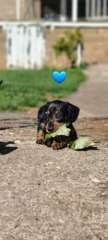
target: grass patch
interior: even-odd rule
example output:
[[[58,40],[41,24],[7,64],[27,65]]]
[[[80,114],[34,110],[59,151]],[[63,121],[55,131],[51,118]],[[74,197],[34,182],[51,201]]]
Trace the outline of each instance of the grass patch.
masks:
[[[81,82],[85,80],[85,75],[82,69],[80,68],[74,68],[76,69],[69,70],[67,79],[63,83],[59,85],[51,79],[52,70],[48,69],[38,70],[12,70],[0,71],[0,81],[2,78],[3,82],[0,86],[0,110],[22,110],[26,107],[35,107],[39,106],[47,101],[50,97],[50,96],[58,99],[66,96],[77,90]]]

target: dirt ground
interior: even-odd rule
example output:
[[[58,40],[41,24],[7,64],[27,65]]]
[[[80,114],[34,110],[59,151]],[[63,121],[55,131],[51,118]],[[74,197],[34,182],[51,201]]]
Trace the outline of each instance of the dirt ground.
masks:
[[[5,116],[1,114],[0,123],[0,137],[1,141],[0,146],[0,240],[108,240],[108,140],[108,118],[101,119],[95,118],[80,118],[76,124],[76,128],[81,135],[87,135],[92,137],[96,142],[97,146],[97,150],[79,151],[74,151],[70,149],[55,151],[45,146],[37,145],[35,142],[36,130],[34,127],[35,117],[33,114],[15,114],[9,115],[8,112]]]

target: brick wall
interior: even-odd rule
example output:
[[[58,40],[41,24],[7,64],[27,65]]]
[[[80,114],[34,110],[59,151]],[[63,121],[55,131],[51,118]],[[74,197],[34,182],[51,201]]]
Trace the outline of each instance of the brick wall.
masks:
[[[16,10],[16,0],[0,0],[0,20],[15,20]]]
[[[35,1],[33,6],[31,6],[31,1],[29,0],[20,0],[20,20],[32,20],[36,17],[38,20],[41,16],[41,0],[37,0]],[[0,20],[16,20],[16,0],[0,0]]]
[[[87,63],[100,62],[108,62],[108,28],[106,29],[96,29],[82,30],[82,32],[84,36],[85,47],[84,54],[84,59]]]
[[[16,0],[0,0],[0,20],[16,20]],[[24,0],[20,0],[20,20],[29,20],[34,18],[30,15],[30,1]]]
[[[83,61],[87,63],[106,62],[108,62],[108,28],[104,29],[83,29],[81,30],[84,38],[84,44]],[[59,29],[51,30],[46,30],[46,35],[47,41],[46,46],[47,44],[47,64],[51,66],[53,65],[54,67],[56,66],[60,67],[69,66],[69,63],[66,57],[65,56],[57,58],[56,57],[53,50],[52,51],[52,47],[57,40],[57,39],[63,35],[65,30],[67,30],[68,29],[63,29],[57,28]]]

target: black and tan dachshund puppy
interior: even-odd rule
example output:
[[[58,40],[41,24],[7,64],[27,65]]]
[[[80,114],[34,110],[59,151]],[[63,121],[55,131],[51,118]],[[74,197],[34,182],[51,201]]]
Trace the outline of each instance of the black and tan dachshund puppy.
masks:
[[[75,129],[72,124],[74,122],[75,122],[79,114],[79,108],[76,106],[67,102],[56,100],[55,101],[49,102],[40,108],[38,114],[37,125],[38,123],[37,132],[37,143],[40,144],[44,144],[48,146],[49,147],[51,147],[56,150],[66,147],[69,141],[77,139],[77,134]],[[56,136],[55,138],[51,138],[47,140],[45,140],[45,134],[53,132],[63,125],[64,124],[71,129],[69,137],[63,136]]]

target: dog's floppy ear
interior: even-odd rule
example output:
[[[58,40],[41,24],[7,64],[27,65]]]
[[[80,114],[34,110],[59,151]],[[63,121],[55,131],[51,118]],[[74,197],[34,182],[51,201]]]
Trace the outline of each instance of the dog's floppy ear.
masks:
[[[38,112],[38,122],[42,122],[41,121],[43,122],[46,118],[46,116],[45,112],[47,112],[49,104],[50,103],[47,103],[41,107],[40,108]]]
[[[75,122],[79,114],[80,109],[76,106],[72,104],[68,103],[66,103],[65,108],[65,118],[66,122]]]

